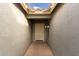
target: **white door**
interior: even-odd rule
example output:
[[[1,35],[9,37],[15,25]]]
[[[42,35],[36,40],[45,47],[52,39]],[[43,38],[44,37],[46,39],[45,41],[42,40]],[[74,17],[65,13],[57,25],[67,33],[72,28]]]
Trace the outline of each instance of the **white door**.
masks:
[[[35,23],[35,40],[43,40],[44,42],[44,23]]]

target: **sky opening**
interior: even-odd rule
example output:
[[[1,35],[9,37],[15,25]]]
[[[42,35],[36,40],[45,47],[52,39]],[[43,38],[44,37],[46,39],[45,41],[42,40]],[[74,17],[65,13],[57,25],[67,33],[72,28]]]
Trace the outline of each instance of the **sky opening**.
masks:
[[[29,3],[29,7],[35,9],[48,9],[50,3]]]

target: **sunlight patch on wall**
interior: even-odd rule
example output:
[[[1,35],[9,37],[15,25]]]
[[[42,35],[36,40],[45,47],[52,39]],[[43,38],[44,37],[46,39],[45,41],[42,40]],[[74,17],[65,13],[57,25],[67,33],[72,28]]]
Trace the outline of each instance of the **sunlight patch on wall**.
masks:
[[[26,18],[22,12],[18,10],[19,9],[12,4],[10,4],[11,10],[12,8],[13,13],[16,18],[16,21],[20,24],[26,26],[28,26],[28,22]]]

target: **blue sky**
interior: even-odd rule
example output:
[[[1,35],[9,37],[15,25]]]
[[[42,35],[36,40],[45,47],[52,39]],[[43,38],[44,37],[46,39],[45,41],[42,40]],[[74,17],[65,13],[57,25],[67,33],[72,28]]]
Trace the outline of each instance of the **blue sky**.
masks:
[[[29,7],[32,8],[41,9],[39,8],[43,9],[47,9],[48,8],[50,3],[29,3]]]

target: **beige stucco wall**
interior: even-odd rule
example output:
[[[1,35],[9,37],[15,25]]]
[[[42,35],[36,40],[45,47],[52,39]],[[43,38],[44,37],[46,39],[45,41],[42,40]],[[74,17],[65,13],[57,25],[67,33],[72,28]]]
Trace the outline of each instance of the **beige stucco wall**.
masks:
[[[54,52],[54,55],[73,55],[71,56],[79,55],[79,4],[73,4],[75,3],[71,4],[64,4],[60,5],[55,9],[54,13],[51,14],[53,15],[50,23],[49,35],[49,38],[48,42]]]
[[[6,55],[24,55],[24,54],[28,47],[31,41],[30,38],[30,28],[27,20],[24,14],[13,4],[8,4],[4,3],[6,4],[0,4],[0,55],[3,55],[1,56]]]

